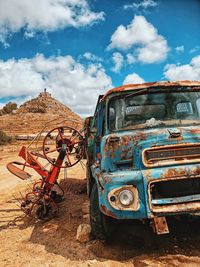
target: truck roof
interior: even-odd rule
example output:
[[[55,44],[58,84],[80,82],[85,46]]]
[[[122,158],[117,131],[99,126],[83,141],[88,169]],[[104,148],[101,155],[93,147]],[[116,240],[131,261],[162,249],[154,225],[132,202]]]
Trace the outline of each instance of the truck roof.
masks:
[[[161,87],[163,88],[177,86],[189,87],[188,86],[194,87],[198,87],[200,90],[200,82],[198,81],[192,81],[186,80],[184,81],[175,81],[171,82],[169,81],[151,82],[139,84],[131,84],[123,85],[119,87],[114,88],[107,91],[103,97],[102,100],[106,98],[109,95],[113,93],[128,91],[140,89],[151,88]]]

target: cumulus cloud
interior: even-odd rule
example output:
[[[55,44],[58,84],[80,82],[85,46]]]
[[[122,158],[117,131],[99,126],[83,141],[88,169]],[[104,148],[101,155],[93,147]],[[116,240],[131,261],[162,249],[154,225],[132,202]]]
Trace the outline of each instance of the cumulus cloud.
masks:
[[[176,52],[181,53],[185,52],[184,51],[184,46],[178,46],[175,48]]]
[[[111,41],[107,49],[109,50],[113,49],[117,49],[125,52],[126,51],[134,50],[134,54],[136,54],[137,58],[140,62],[147,63],[152,63],[162,61],[166,59],[167,53],[169,49],[167,42],[163,36],[158,34],[157,30],[152,24],[148,22],[144,16],[135,16],[130,24],[126,26],[122,25],[118,26],[118,27],[111,37]]]
[[[130,53],[129,52],[126,56],[127,62],[128,64],[132,64],[136,62],[136,58]]]
[[[101,62],[104,60],[102,58],[95,55],[89,52],[85,52],[87,53],[84,53],[82,57],[90,61],[93,61],[96,62],[94,61]]]
[[[195,57],[194,57],[189,64],[181,65],[170,64],[166,65],[164,73],[165,77],[170,80],[200,80],[200,55]]]
[[[90,114],[94,111],[94,107],[96,103],[98,95],[103,93],[112,87],[112,82],[110,77],[105,72],[105,70],[100,63],[90,63],[85,66],[76,61],[72,56],[62,56],[46,58],[42,54],[38,54],[34,58],[30,59],[25,58],[17,60],[13,59],[10,59],[6,61],[0,60],[0,91],[1,97],[16,97],[17,101],[23,96],[30,97],[34,97],[45,88],[46,88],[59,100],[64,103],[78,113],[83,116]]]
[[[124,9],[126,10],[127,9],[137,10],[138,9],[146,9],[152,7],[156,7],[158,4],[159,3],[153,0],[142,0],[144,1],[140,1],[137,3],[128,4],[124,5]]]
[[[114,63],[114,68],[113,66],[111,70],[114,72],[118,73],[121,69],[123,65],[124,59],[123,55],[121,53],[118,52],[114,53],[113,54],[112,59]]]
[[[24,0],[8,0],[4,1],[0,1],[0,41],[6,44],[7,37],[23,28],[25,29],[25,36],[30,38],[34,36],[34,32],[41,31],[46,32],[53,31],[69,26],[76,27],[80,27],[92,24],[100,20],[104,20],[104,12],[94,12],[91,10],[87,0],[36,0],[32,1]]]
[[[125,85],[126,84],[140,84],[145,82],[145,80],[138,75],[139,74],[133,73],[128,75],[127,75],[125,79],[124,80],[123,84]]]

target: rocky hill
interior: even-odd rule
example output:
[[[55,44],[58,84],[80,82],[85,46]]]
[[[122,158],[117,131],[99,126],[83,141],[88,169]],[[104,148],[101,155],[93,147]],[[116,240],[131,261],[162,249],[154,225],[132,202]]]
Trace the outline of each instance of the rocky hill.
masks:
[[[77,121],[79,125],[78,129],[83,122],[80,116],[75,113],[69,108],[52,97],[50,93],[45,91],[41,93],[40,92],[39,96],[26,102],[19,107],[13,114],[7,114],[0,117],[0,129],[6,132],[7,134],[15,136],[16,135],[20,135],[35,134],[39,132],[45,124],[47,122],[56,119],[54,118],[59,118],[59,122],[63,119],[69,119]]]

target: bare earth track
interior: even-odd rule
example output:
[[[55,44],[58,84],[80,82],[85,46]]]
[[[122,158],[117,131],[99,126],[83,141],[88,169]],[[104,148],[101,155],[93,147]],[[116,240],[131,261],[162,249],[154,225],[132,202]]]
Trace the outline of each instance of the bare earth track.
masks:
[[[171,234],[164,236],[155,236],[149,226],[138,223],[131,224],[130,222],[118,223],[117,232],[114,233],[109,241],[103,242],[96,240],[91,240],[84,244],[76,241],[76,231],[79,224],[83,222],[88,223],[88,218],[83,218],[83,213],[82,206],[87,205],[88,199],[86,193],[85,173],[79,164],[68,171],[68,178],[61,181],[66,193],[65,199],[60,205],[60,212],[58,217],[46,223],[36,222],[28,218],[24,217],[22,212],[17,207],[17,203],[12,197],[13,194],[18,195],[19,190],[24,191],[29,182],[23,181],[15,177],[7,171],[5,166],[7,162],[16,159],[17,155],[17,146],[6,147],[1,151],[0,170],[0,239],[1,243],[0,250],[0,266],[18,266],[22,267],[49,266],[108,266],[112,267],[123,266],[200,266],[200,221],[198,217],[194,218],[183,218],[170,221]]]

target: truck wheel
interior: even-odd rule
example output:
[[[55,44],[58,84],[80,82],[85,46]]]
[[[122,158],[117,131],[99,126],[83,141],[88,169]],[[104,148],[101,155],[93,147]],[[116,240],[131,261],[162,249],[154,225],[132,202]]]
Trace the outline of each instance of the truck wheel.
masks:
[[[107,216],[103,214],[100,210],[99,206],[98,191],[96,183],[94,183],[91,193],[90,198],[90,217],[91,233],[94,238],[101,239],[106,239],[107,236],[108,238],[107,224]]]
[[[86,164],[86,171],[87,185],[87,194],[90,198],[90,196],[93,186],[95,182],[94,181],[94,177],[93,179],[89,164],[87,162]]]

